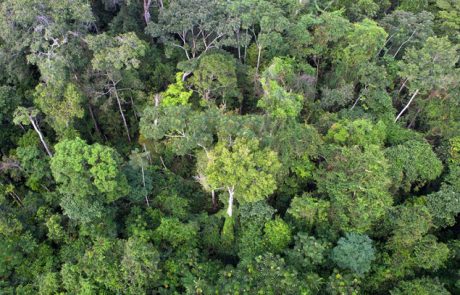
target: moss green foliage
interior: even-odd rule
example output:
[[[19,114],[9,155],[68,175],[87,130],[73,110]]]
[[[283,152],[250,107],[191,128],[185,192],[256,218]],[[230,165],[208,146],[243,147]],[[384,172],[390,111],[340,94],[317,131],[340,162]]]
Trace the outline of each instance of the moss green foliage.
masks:
[[[150,294],[379,295],[460,294],[460,5],[458,0],[191,0],[71,0],[0,0],[0,294]]]

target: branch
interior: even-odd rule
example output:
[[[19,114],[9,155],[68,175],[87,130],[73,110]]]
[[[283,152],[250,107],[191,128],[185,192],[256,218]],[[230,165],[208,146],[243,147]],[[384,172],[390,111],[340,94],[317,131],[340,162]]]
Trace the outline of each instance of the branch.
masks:
[[[419,90],[420,89],[417,89],[412,96],[407,104],[401,111],[397,116],[394,122],[396,123],[401,116],[406,110],[412,102],[416,95],[418,94]]]

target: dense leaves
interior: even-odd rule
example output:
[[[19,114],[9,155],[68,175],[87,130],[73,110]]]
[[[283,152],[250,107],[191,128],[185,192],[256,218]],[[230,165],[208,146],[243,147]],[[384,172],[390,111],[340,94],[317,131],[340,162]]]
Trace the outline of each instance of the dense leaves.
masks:
[[[396,294],[460,294],[460,67],[460,5],[458,0],[337,0],[333,1],[281,0],[92,0],[0,0],[0,294],[302,294],[315,295]]]

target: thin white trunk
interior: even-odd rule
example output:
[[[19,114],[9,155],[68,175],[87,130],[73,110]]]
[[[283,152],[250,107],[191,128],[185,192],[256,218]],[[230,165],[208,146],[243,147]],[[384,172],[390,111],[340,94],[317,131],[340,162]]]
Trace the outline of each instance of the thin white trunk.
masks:
[[[397,55],[402,48],[406,43],[410,41],[416,32],[417,30],[415,29],[409,38],[402,43],[399,47],[396,52],[393,56],[393,58],[396,58]]]
[[[406,85],[406,84],[408,80],[408,78],[406,78],[400,88],[398,92],[398,96],[399,95]]]
[[[215,196],[215,191],[213,190],[211,190],[212,200],[213,208],[216,208],[217,206]]]
[[[129,131],[129,128],[127,124],[126,118],[125,118],[123,110],[121,105],[121,101],[119,97],[118,92],[116,88],[115,83],[114,84],[112,80],[113,86],[113,90],[115,94],[117,100],[118,108],[119,106],[119,111],[121,115],[123,121],[124,127],[125,127],[128,139],[128,140],[131,144],[131,139]]]
[[[143,1],[144,11],[144,20],[146,24],[148,24],[150,20],[151,16],[149,11],[151,3],[151,0],[145,0]]]
[[[132,96],[130,96],[131,104],[133,109],[133,113],[136,120],[137,122],[138,118],[135,105],[133,100]]]
[[[417,94],[418,94],[419,90],[420,89],[417,89],[412,96],[407,104],[401,111],[397,116],[394,122],[396,123],[398,120],[407,109],[410,105]]]
[[[37,133],[39,136],[40,140],[46,151],[49,156],[49,157],[53,157],[53,155],[47,145],[44,139],[43,135],[38,127],[35,122],[34,117],[33,119],[30,115],[29,118],[29,119],[34,129]]]
[[[143,185],[144,189],[146,185],[145,182],[145,177],[144,168],[142,164],[141,166],[142,177],[143,183]],[[148,199],[148,195],[146,192],[145,199],[148,207],[150,207],[149,201]]]
[[[259,72],[260,62],[262,47],[259,46],[258,49],[257,65],[256,70],[256,74],[260,73]]]
[[[232,216],[233,211],[232,210],[234,198],[234,188],[232,187],[233,188],[228,188],[229,198],[228,202],[228,206],[227,213],[229,217],[233,217]]]
[[[154,96],[154,103],[155,107],[158,107],[159,106],[161,97],[159,93],[156,93]]]
[[[237,38],[238,58],[241,63],[241,54],[240,39],[240,32],[239,29],[236,33]]]

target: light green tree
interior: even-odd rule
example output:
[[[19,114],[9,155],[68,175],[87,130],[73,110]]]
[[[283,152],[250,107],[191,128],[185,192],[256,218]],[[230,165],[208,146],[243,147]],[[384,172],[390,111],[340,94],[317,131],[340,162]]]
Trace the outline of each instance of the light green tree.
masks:
[[[275,178],[276,174],[280,168],[280,164],[275,153],[267,149],[260,149],[258,140],[254,139],[236,138],[229,147],[221,142],[209,153],[205,173],[208,183],[213,190],[224,189],[228,194],[228,205],[227,214],[231,217],[233,213],[233,204],[235,199],[241,204],[250,202],[254,202],[265,198],[276,189],[276,182]]]
[[[192,90],[186,90],[184,81],[182,81],[183,72],[178,72],[176,75],[176,82],[172,84],[168,85],[168,87],[165,91],[161,93],[161,105],[166,106],[185,105],[189,102],[189,98],[192,96],[193,92]],[[158,105],[158,104],[155,100],[155,104]]]

